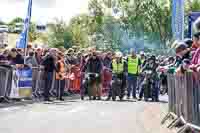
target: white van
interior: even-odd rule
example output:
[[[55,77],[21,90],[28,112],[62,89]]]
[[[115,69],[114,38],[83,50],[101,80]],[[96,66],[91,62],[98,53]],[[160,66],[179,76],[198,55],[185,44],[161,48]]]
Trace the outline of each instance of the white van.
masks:
[[[7,25],[0,25],[0,33],[6,32],[7,34],[9,30],[9,29]]]
[[[22,32],[23,28],[23,23],[16,23],[15,26],[14,31],[15,33],[19,33]]]

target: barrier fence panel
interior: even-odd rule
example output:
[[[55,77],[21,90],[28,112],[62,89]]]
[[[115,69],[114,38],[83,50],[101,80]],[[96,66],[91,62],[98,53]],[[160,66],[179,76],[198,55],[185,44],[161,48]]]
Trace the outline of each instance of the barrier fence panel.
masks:
[[[180,76],[181,75],[176,75],[168,74],[168,85],[169,107],[169,111],[175,113],[178,117],[183,116],[186,121],[193,124],[200,126],[200,81],[199,76],[200,78],[200,74],[199,72],[196,80],[193,75],[197,73],[188,72],[184,75]]]
[[[44,69],[39,67],[35,67],[31,69],[33,69],[33,92],[34,96],[39,97],[41,96],[44,91]]]
[[[196,104],[194,103],[193,102],[193,91],[194,89],[193,84],[194,78],[193,80],[192,72],[187,72],[189,73],[186,73],[184,77],[184,81],[181,83],[184,84],[182,92],[183,107],[182,112],[183,110],[183,116],[187,122],[191,122],[192,124],[193,120],[193,104]]]
[[[4,66],[0,66],[0,97],[4,97],[8,95],[7,94],[10,90],[11,89],[7,87],[10,87],[8,85],[10,74],[9,76],[10,72],[9,68],[7,68]]]
[[[12,82],[13,73],[13,68],[10,66],[8,66],[9,70],[8,68],[8,81],[6,82],[7,86],[6,98],[7,97],[9,97],[11,92],[12,84],[11,80]]]
[[[167,75],[168,85],[168,89],[169,103],[169,112],[171,112],[175,113],[176,110],[175,105],[175,99],[176,99],[175,95],[176,97],[175,92],[175,79],[173,74],[169,74]]]
[[[183,103],[182,96],[184,85],[185,87],[184,81],[184,77],[176,76],[175,77],[175,88],[176,100],[175,104],[176,108],[176,111],[175,111],[177,115],[177,116],[181,116],[182,114]]]
[[[199,80],[195,82],[195,85],[193,93],[194,97],[193,99],[194,103],[193,108],[194,108],[193,112],[194,124],[198,125],[199,127],[200,125],[200,80]],[[198,73],[198,77],[200,77],[200,73]]]

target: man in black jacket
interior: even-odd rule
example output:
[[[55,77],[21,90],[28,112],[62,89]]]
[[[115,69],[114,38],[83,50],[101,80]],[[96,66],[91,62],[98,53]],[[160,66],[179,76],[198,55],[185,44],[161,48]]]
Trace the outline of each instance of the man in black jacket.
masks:
[[[44,59],[42,63],[42,64],[44,67],[45,72],[44,76],[45,84],[44,97],[45,99],[43,100],[47,101],[51,101],[49,97],[50,95],[49,91],[50,91],[52,85],[53,79],[53,77],[54,79],[53,74],[56,69],[55,63],[56,61],[56,49],[51,49],[49,53]]]
[[[102,71],[103,67],[103,64],[101,59],[100,59],[95,51],[93,51],[91,56],[88,60],[86,65],[85,66],[84,71],[86,71],[86,73],[89,73],[89,89],[88,93],[89,91],[89,97],[91,101],[91,96],[93,96],[94,101],[96,98],[96,96],[98,96],[98,100],[102,99],[101,98],[101,89],[100,85],[101,81],[101,77],[100,75]]]

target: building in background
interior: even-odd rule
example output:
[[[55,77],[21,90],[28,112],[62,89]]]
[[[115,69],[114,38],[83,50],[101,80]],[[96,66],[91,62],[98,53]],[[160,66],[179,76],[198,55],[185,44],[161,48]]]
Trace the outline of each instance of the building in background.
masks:
[[[7,25],[0,25],[0,48],[4,48],[8,46],[8,35],[9,29]]]

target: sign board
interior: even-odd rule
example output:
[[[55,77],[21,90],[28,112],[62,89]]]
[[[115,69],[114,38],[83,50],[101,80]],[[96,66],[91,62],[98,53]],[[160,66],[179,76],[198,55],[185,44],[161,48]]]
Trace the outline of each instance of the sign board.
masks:
[[[12,74],[14,74],[12,82],[12,85],[11,96],[9,97],[14,98],[24,98],[31,97],[32,95],[32,69],[27,68],[25,69],[18,69]]]

